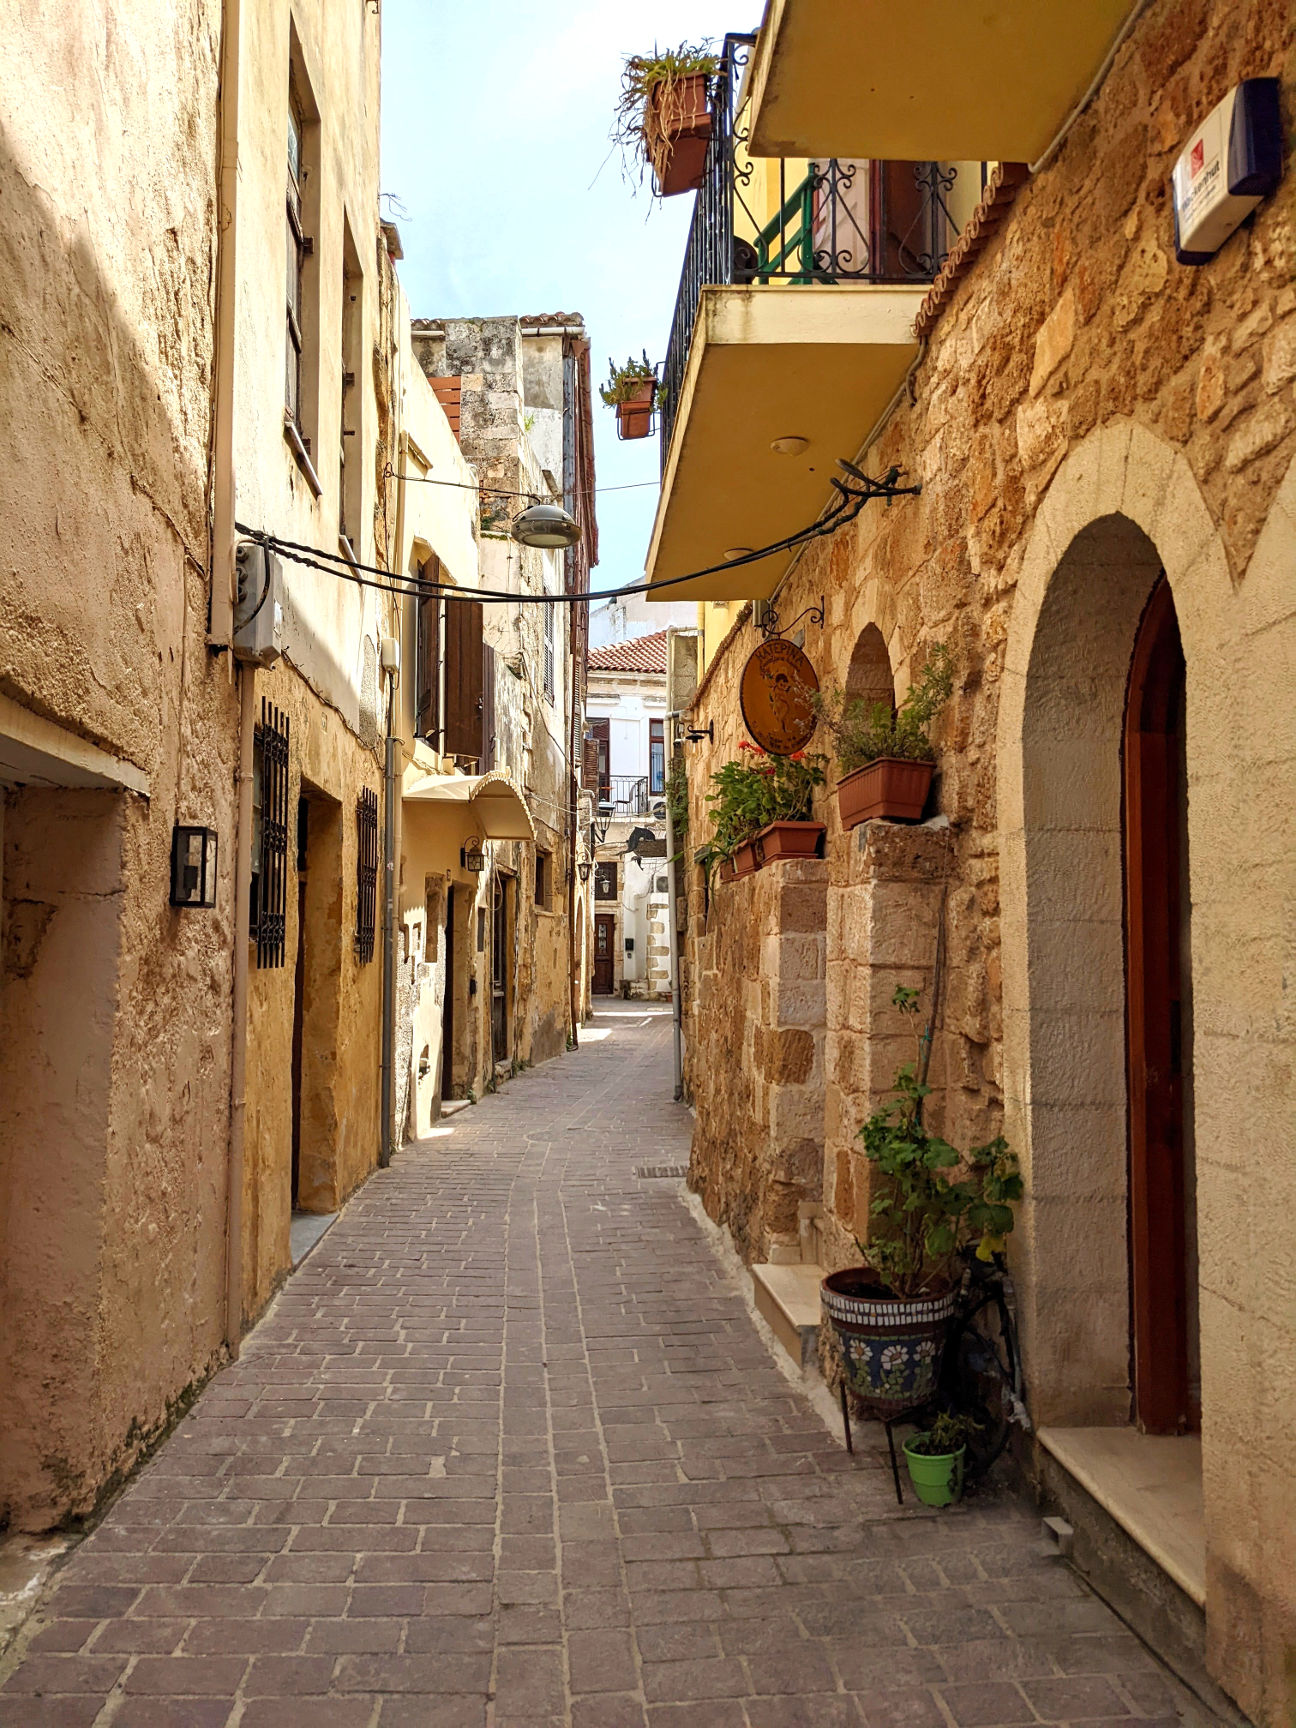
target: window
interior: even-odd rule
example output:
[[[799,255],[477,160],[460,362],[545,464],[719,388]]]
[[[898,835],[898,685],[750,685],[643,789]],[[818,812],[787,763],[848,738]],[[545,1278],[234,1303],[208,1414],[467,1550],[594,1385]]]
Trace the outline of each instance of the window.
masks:
[[[618,896],[618,866],[616,861],[597,862],[595,870],[595,899],[602,901],[616,900]]]
[[[595,742],[598,799],[602,804],[611,800],[610,748],[610,718],[592,718],[589,724],[590,732]]]
[[[287,268],[287,323],[285,408],[287,417],[300,432],[301,425],[304,281],[308,243],[303,221],[303,202],[305,118],[295,74],[290,75],[286,210]]]
[[[359,382],[363,308],[363,274],[349,224],[344,220],[342,286],[340,420],[339,431],[338,532],[354,552],[362,521],[361,499],[362,469],[358,440],[363,396]]]
[[[415,734],[438,750],[441,728],[440,676],[441,672],[441,619],[444,602],[440,595],[422,593],[417,602],[416,684],[415,691]],[[418,575],[421,583],[434,584],[441,580],[440,560],[434,555],[419,568]]]
[[[365,964],[373,959],[375,946],[376,910],[376,891],[378,871],[378,806],[376,792],[366,788],[361,791],[357,806],[357,885],[356,948],[359,961]]]
[[[651,794],[659,795],[664,791],[665,759],[664,721],[660,719],[651,719],[649,723],[650,742],[649,747],[649,788]]]
[[[535,903],[539,908],[548,909],[551,889],[551,853],[537,849],[536,854],[535,887]]]
[[[438,751],[483,768],[493,765],[495,750],[494,652],[483,640],[483,604],[466,596],[439,594],[421,596],[418,603],[416,705],[416,733]],[[423,582],[445,581],[439,561],[434,556],[419,571]]]
[[[257,944],[257,967],[276,968],[284,965],[286,929],[285,921],[288,845],[289,719],[263,697],[261,721],[255,731],[253,765],[252,882],[250,900],[250,934]]]
[[[555,605],[548,601],[544,606],[544,694],[547,701],[552,704],[555,698]]]

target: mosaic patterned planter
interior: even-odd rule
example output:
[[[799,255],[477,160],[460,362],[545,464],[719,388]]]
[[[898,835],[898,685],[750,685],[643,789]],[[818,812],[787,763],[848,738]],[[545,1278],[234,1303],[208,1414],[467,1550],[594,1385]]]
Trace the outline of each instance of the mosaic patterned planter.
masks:
[[[856,1267],[830,1274],[821,1285],[821,1305],[833,1324],[840,1345],[847,1387],[861,1400],[870,1414],[885,1419],[926,1403],[934,1394],[949,1324],[955,1308],[956,1292],[911,1299],[892,1298]]]

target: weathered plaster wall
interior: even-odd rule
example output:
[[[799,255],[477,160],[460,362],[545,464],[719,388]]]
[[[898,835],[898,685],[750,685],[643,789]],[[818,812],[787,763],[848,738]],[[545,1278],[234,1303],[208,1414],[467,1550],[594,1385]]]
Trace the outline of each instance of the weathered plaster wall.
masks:
[[[1186,132],[1240,77],[1278,73],[1290,114],[1294,80],[1290,16],[1276,3],[1215,12],[1201,0],[1153,4],[1055,160],[1020,192],[1009,219],[950,297],[904,401],[864,463],[875,474],[895,463],[923,481],[922,498],[878,510],[802,557],[779,602],[789,616],[827,595],[825,628],[808,628],[806,647],[824,683],[844,683],[860,632],[878,626],[901,694],[933,641],[955,654],[957,694],[936,730],[941,766],[931,806],[951,823],[945,997],[935,1060],[945,1088],[937,1125],[959,1145],[1004,1127],[1023,1158],[1028,1193],[1015,1246],[1031,1396],[1044,1420],[1125,1421],[1130,1405],[1125,1277],[1123,1123],[1120,979],[1100,957],[1107,889],[1106,841],[1085,858],[1084,815],[1100,784],[1118,786],[1118,731],[1102,716],[1158,563],[1169,576],[1188,662],[1188,797],[1209,1634],[1214,1672],[1259,1722],[1287,1722],[1296,1634],[1291,1508],[1274,1499],[1295,1410],[1283,1365],[1296,1349],[1293,1255],[1280,1226],[1294,1205],[1291,1146],[1293,1031],[1281,956],[1289,951],[1296,750],[1289,697],[1296,617],[1289,578],[1296,542],[1290,487],[1296,435],[1293,177],[1204,269],[1174,263],[1168,203],[1169,168]],[[741,736],[735,678],[756,636],[741,622],[699,696],[697,719],[716,722],[716,745],[691,752],[693,836],[704,836],[704,782]],[[719,1069],[701,1056],[724,1029],[694,989],[691,1081],[702,1122]],[[721,1133],[695,1153],[695,1180],[717,1181],[727,1155]],[[858,1203],[833,1181],[824,1197],[844,1232]],[[853,1134],[868,1090],[861,1086],[829,1139]],[[1050,593],[1073,608],[1071,627],[1047,627]],[[846,846],[829,798],[829,871]],[[746,974],[738,954],[724,968],[735,987]],[[690,920],[699,929],[697,880],[692,881]],[[1095,522],[1119,532],[1085,539]]]
[[[0,1362],[0,1518],[34,1529],[89,1510],[113,1472],[126,1468],[221,1350],[225,1147],[227,1142],[235,703],[227,668],[206,651],[208,438],[213,337],[215,104],[219,6],[145,5],[106,20],[100,8],[76,3],[10,18],[0,85],[0,693],[125,761],[148,794],[8,791],[3,879],[8,944],[0,993],[0,1185],[4,1218],[0,1302],[6,1315]],[[175,913],[168,906],[170,833],[177,818],[215,827],[222,838],[216,911]],[[44,1132],[34,1132],[36,1099],[49,1106]]]

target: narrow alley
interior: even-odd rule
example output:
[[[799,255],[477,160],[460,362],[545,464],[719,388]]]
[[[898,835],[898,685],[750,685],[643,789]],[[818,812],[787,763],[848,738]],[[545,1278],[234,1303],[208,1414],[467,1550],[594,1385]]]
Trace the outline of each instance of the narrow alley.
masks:
[[[0,1691],[3,1728],[534,1728],[847,1728],[947,1728],[989,1724],[1210,1721],[1061,1560],[1041,1557],[1037,1520],[1013,1503],[974,1501],[943,1515],[897,1506],[872,1429],[853,1460],[774,1362],[725,1266],[685,1207],[682,1182],[640,1172],[687,1161],[691,1119],[670,1097],[670,1016],[624,1004],[600,1014],[576,1053],[528,1072],[409,1148],[361,1191],[185,1420],[67,1563]]]

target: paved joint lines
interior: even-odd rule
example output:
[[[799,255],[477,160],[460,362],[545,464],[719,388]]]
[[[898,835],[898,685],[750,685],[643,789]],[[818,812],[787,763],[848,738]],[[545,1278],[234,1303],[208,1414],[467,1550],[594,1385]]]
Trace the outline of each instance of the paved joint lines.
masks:
[[[670,1185],[636,1176],[685,1162],[692,1119],[670,1100],[668,1019],[610,1023],[610,1035],[454,1117],[451,1136],[408,1149],[359,1194],[227,1369],[67,1565],[0,1693],[0,1728],[622,1728],[988,1728],[1019,1723],[1202,1723],[1206,1720],[1118,1622],[1059,1562],[1038,1558],[1035,1520],[1011,1504],[970,1504],[953,1514],[897,1513],[876,1446],[851,1461],[760,1346],[744,1304]]]

